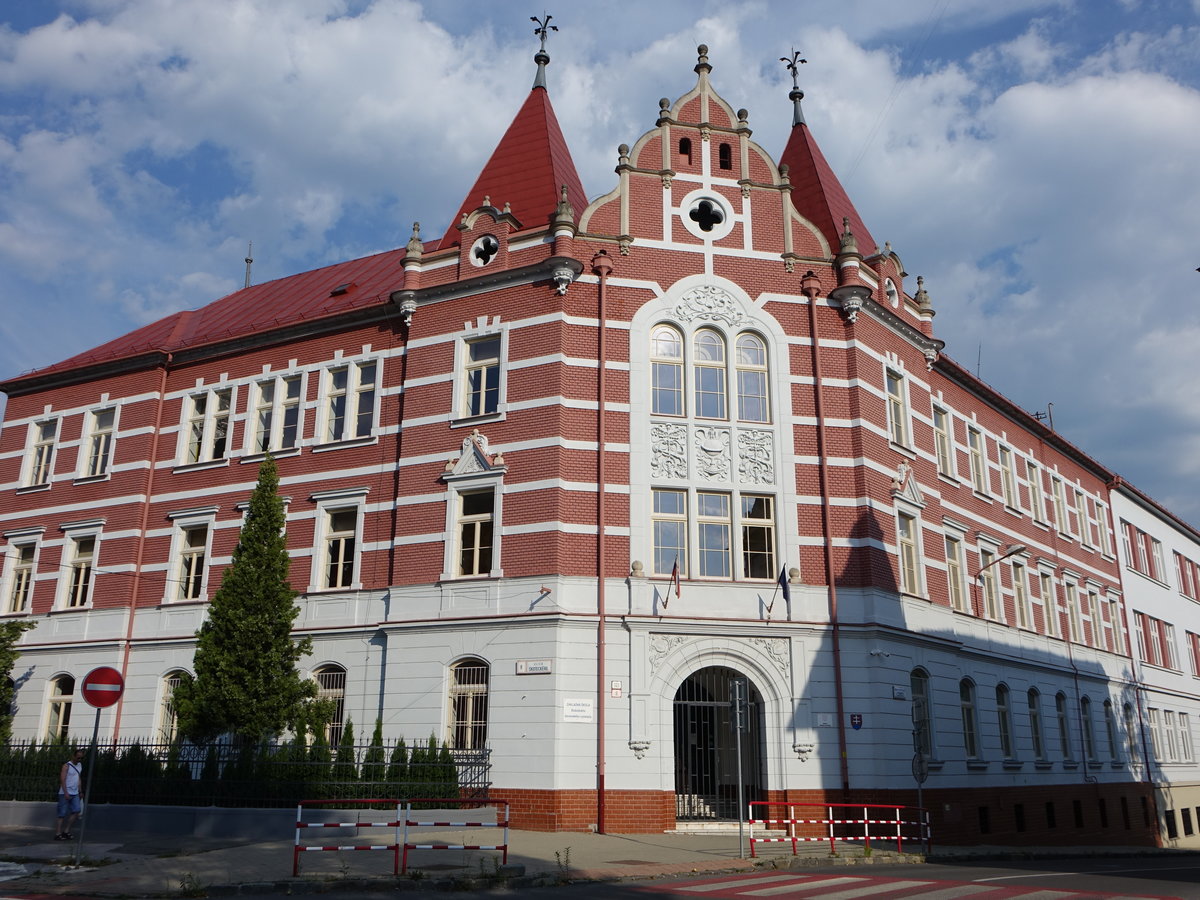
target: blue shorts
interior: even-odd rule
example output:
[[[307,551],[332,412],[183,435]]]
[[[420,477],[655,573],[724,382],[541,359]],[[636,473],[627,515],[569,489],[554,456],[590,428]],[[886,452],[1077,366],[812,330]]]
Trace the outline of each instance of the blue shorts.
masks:
[[[81,799],[79,795],[68,796],[59,792],[57,799],[57,818],[64,818],[69,814],[79,814],[82,808]]]

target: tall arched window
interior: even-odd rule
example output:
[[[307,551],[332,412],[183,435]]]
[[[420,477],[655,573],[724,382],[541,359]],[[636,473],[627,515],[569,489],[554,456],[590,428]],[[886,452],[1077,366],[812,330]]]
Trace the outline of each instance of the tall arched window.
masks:
[[[313,674],[318,685],[317,699],[330,701],[332,705],[332,713],[326,728],[327,739],[330,746],[336,746],[340,741],[344,725],[344,713],[346,678],[346,670],[338,665],[328,665],[317,669]]]
[[[1067,701],[1064,693],[1058,692],[1055,698],[1056,715],[1060,744],[1060,752],[1063,759],[1069,761],[1072,757],[1071,740],[1069,726],[1069,718],[1067,710]]]
[[[961,679],[960,684],[960,705],[962,729],[965,756],[968,760],[979,759],[978,727],[975,684],[969,679]]]
[[[64,674],[57,677],[52,681],[49,705],[49,714],[46,735],[49,740],[64,740],[68,737],[75,683],[75,679],[69,675]]]
[[[1045,745],[1042,728],[1040,705],[1040,695],[1036,688],[1030,688],[1027,694],[1028,714],[1034,756],[1035,760],[1044,760],[1046,756]]]
[[[1015,759],[1015,750],[1012,735],[1012,727],[1009,688],[1002,683],[996,686],[995,694],[999,735],[1002,755],[1004,759]]]
[[[652,413],[660,415],[680,416],[684,414],[683,389],[683,344],[681,335],[675,329],[664,325],[654,329],[651,340],[652,378]]]
[[[1127,702],[1123,706],[1122,713],[1129,758],[1130,762],[1137,760],[1137,732],[1132,704]]]
[[[489,665],[479,658],[466,658],[452,665],[450,673],[448,741],[454,750],[477,750],[485,747],[487,735]]]
[[[696,415],[704,418],[723,419],[727,417],[726,394],[726,356],[724,339],[716,332],[710,329],[700,329],[693,338],[695,377],[695,393]]]
[[[912,699],[912,717],[915,734],[915,745],[923,756],[927,759],[933,758],[933,725],[930,701],[929,674],[922,669],[914,669],[910,675],[910,684]]]
[[[1116,736],[1116,729],[1114,717],[1113,706],[1110,699],[1106,699],[1103,704],[1103,711],[1105,727],[1105,735],[1107,743],[1107,750],[1108,756],[1111,761],[1116,761],[1118,758],[1118,746]]]
[[[691,166],[692,160],[692,140],[688,137],[680,137],[678,144],[678,151],[682,161]]]
[[[1090,699],[1085,695],[1080,701],[1082,727],[1083,747],[1086,760],[1093,760],[1097,759],[1092,720],[1092,707]]]
[[[730,144],[726,143],[720,143],[718,149],[718,161],[719,169],[724,170],[732,170],[732,157]]]
[[[764,423],[769,421],[769,412],[767,386],[767,362],[765,346],[761,338],[752,334],[743,334],[738,336],[736,343],[736,366],[738,417],[739,421]]]
[[[178,717],[177,710],[174,704],[174,694],[183,679],[184,671],[176,670],[167,674],[163,680],[163,684],[160,708],[160,740],[164,743],[172,743],[177,736],[178,728]]]

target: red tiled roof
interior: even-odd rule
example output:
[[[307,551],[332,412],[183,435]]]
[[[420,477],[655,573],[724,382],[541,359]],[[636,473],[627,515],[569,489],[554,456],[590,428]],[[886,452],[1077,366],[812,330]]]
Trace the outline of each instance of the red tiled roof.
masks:
[[[172,352],[267,331],[307,320],[327,317],[388,301],[390,293],[403,285],[402,261],[406,250],[396,249],[244,288],[199,309],[178,312],[61,362],[9,380],[8,384],[156,351]],[[331,292],[346,284],[345,291],[333,296]]]
[[[787,145],[779,161],[789,166],[789,178],[793,187],[792,202],[798,212],[818,227],[828,241],[834,254],[838,252],[843,226],[843,217],[847,217],[860,253],[864,256],[874,255],[876,245],[857,211],[811,135],[805,122],[793,126]]]
[[[464,215],[483,205],[484,197],[488,196],[492,205],[502,209],[506,203],[523,228],[547,224],[559,203],[562,184],[567,186],[568,198],[578,217],[587,205],[586,196],[545,88],[535,86],[512,122],[447,228],[439,247],[448,247],[458,242],[458,225]]]

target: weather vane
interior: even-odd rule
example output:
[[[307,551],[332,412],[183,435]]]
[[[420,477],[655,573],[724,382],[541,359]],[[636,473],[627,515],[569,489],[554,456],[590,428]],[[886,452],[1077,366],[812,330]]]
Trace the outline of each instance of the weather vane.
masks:
[[[540,50],[545,53],[546,40],[548,35],[548,31],[558,31],[558,27],[549,24],[553,16],[544,11],[542,19],[535,16],[529,19],[539,26],[534,33],[540,38],[541,44]]]
[[[793,88],[798,90],[798,65],[807,63],[806,59],[800,57],[800,53],[793,48],[791,57],[781,57],[779,60],[785,63],[786,67],[791,73],[793,81]]]

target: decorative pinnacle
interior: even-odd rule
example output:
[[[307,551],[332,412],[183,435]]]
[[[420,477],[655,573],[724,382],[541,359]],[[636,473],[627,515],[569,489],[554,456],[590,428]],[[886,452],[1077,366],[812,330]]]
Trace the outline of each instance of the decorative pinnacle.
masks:
[[[798,88],[798,65],[807,63],[807,59],[801,58],[800,53],[793,48],[791,57],[781,57],[780,61],[784,62],[792,77],[793,87],[788,97],[793,101],[794,108],[793,117],[793,126],[805,123],[800,102],[804,96],[803,91]]]
[[[406,253],[409,258],[420,258],[423,251],[423,243],[420,237],[420,222],[414,222],[413,225],[412,235],[406,245]]]
[[[538,25],[534,32],[540,39],[540,49],[535,55],[534,60],[538,67],[533,86],[535,88],[539,87],[546,88],[545,69],[551,59],[546,50],[546,42],[549,31],[558,32],[558,27],[549,24],[553,16],[544,12],[542,18],[530,17],[531,21]]]
[[[705,44],[701,44],[697,46],[698,62],[694,69],[699,74],[706,74],[711,72],[712,68],[708,61],[708,53],[709,47]]]

